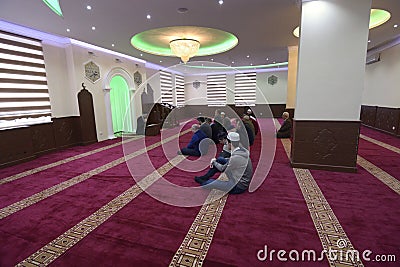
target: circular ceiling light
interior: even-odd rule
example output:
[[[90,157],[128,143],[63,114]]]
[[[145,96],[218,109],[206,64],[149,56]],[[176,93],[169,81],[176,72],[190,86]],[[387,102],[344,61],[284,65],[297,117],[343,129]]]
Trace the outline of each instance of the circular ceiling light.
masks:
[[[197,53],[193,56],[204,56],[222,53],[231,49],[238,44],[238,40],[236,36],[228,32],[217,29],[193,26],[175,26],[173,27],[168,27],[153,29],[136,34],[131,39],[132,46],[141,51],[152,54],[171,57],[178,56],[171,49],[170,44],[179,43],[172,41],[183,40],[193,40],[200,45]]]
[[[370,14],[369,29],[371,29],[379,26],[383,24],[389,20],[391,16],[390,12],[380,9],[371,9]],[[300,30],[298,25],[293,31],[293,35],[298,38],[300,34]]]
[[[377,27],[383,24],[389,20],[391,16],[390,12],[380,9],[371,9],[370,17],[369,28],[370,29]]]

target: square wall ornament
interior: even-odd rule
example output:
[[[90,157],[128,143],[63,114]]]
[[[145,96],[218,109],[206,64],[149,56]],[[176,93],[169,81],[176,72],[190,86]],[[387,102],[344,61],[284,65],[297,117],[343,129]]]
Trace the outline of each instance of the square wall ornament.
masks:
[[[268,77],[268,84],[273,85],[275,85],[278,81],[278,77],[274,75],[272,75]]]

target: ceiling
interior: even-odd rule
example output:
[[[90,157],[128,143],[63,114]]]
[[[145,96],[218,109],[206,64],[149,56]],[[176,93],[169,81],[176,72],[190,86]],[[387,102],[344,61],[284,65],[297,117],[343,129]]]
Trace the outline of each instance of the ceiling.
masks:
[[[72,38],[149,61],[167,67],[180,63],[179,58],[159,56],[144,53],[132,47],[130,43],[131,37],[140,32],[155,28],[184,25],[190,25],[215,28],[232,33],[239,39],[238,45],[231,50],[217,55],[200,57],[196,57],[191,60],[208,61],[212,59],[216,62],[234,66],[257,65],[287,61],[287,46],[298,45],[298,39],[292,35],[293,29],[300,24],[300,9],[295,0],[227,0],[221,5],[215,0],[138,0],[134,1],[124,0],[59,0],[64,16],[60,17],[54,13],[40,0],[0,0],[0,19],[17,24],[40,30],[49,33]],[[390,11],[392,15],[391,19],[385,24],[370,30],[370,38],[369,49],[400,35],[400,27],[394,28],[393,24],[400,24],[400,0],[373,0],[372,8],[380,8]],[[179,13],[177,8],[188,8],[187,13]],[[91,6],[91,10],[86,9],[87,4]],[[146,18],[147,14],[151,14],[151,19]],[[97,28],[92,31],[92,25]]]

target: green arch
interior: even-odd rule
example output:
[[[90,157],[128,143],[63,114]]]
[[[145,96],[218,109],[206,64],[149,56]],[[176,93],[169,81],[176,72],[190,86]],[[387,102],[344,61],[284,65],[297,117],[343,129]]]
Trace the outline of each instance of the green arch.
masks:
[[[127,82],[123,76],[116,75],[111,79],[110,84],[111,89],[110,92],[110,98],[112,117],[112,123],[113,127],[114,135],[119,136],[123,133],[133,133],[132,121],[132,117],[130,103],[130,96],[129,87]]]

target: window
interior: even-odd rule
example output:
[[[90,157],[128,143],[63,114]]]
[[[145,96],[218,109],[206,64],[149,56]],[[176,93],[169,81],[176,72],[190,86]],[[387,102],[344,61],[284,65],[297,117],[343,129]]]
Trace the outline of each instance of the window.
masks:
[[[238,106],[255,106],[256,98],[256,73],[238,73],[236,74],[235,75],[235,105]]]
[[[5,32],[0,31],[0,128],[13,127],[38,123],[51,122],[51,109],[48,91],[44,60],[41,42],[37,40]]]
[[[179,107],[183,107],[185,104],[185,100],[184,81],[184,77],[180,75],[176,74],[175,77],[175,92],[176,106]]]
[[[224,74],[222,75],[208,75],[207,78],[207,102],[208,106],[225,106],[226,104],[226,75]]]
[[[172,91],[173,87],[172,82],[172,74],[168,72],[162,71],[160,71],[160,78],[161,98],[161,103],[166,103],[172,105],[173,105],[173,96]]]

